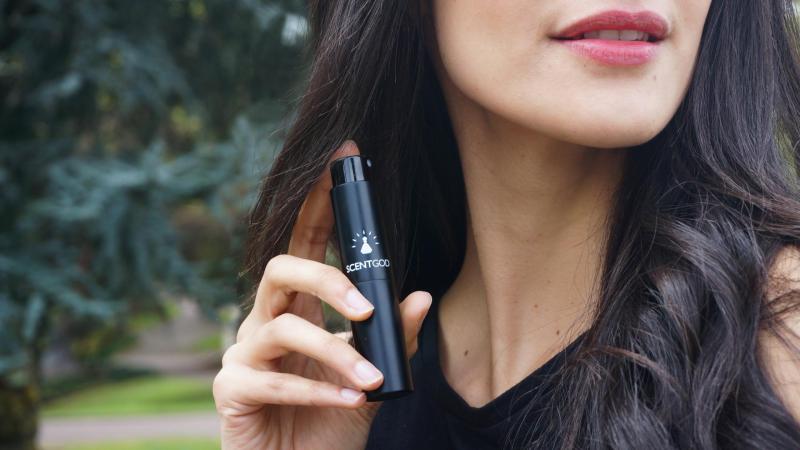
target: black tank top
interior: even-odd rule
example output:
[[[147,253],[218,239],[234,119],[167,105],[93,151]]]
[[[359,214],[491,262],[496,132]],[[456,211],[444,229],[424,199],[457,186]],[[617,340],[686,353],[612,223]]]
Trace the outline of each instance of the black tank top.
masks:
[[[548,376],[556,376],[567,355],[576,349],[580,337],[515,385],[481,407],[472,407],[449,385],[441,369],[438,351],[438,301],[435,301],[423,322],[418,339],[418,350],[410,360],[415,389],[413,393],[403,397],[383,402],[371,426],[366,447],[367,450],[403,450],[490,449],[512,448],[509,433],[520,433],[523,437],[531,438],[541,431],[544,422],[555,418],[555,412],[544,410],[543,406],[548,394]]]

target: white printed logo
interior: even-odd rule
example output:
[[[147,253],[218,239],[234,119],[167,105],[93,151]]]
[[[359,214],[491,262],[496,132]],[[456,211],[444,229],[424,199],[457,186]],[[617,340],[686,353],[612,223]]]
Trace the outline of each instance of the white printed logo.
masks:
[[[360,254],[372,254],[373,249],[369,242],[371,238],[373,245],[379,245],[377,240],[377,236],[371,231],[367,233],[364,229],[361,233],[356,233],[354,238],[351,240],[355,243],[350,247],[355,249],[357,245],[360,245]]]

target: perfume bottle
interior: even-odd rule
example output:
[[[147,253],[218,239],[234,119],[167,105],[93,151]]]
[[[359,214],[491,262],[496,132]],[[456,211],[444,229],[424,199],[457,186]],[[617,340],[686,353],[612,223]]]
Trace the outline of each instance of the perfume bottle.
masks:
[[[357,288],[374,306],[373,314],[364,321],[350,321],[356,350],[380,370],[384,377],[383,384],[374,390],[366,392],[367,401],[380,401],[399,397],[413,392],[413,382],[407,355],[392,264],[383,241],[384,234],[377,216],[376,200],[372,192],[368,175],[372,163],[370,159],[357,155],[336,159],[331,164],[332,187],[330,191],[335,220],[335,226],[342,263],[342,268],[346,275]]]

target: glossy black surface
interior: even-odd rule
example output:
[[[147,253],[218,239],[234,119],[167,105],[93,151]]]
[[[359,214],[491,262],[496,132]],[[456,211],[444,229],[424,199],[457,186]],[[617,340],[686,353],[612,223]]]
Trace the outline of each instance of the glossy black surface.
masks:
[[[384,374],[384,382],[378,389],[366,392],[368,401],[386,400],[403,396],[413,392],[413,383],[399,311],[398,296],[393,275],[393,265],[383,243],[383,235],[374,200],[362,157],[352,156],[334,161],[330,168],[334,183],[330,192],[335,220],[335,227],[344,272],[359,290],[374,306],[373,314],[365,321],[351,321],[355,347],[360,353],[377,367]]]

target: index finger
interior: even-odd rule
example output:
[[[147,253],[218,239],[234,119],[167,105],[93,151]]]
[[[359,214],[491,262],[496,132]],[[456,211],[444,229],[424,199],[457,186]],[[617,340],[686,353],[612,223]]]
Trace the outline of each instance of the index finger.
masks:
[[[329,167],[331,162],[338,158],[360,154],[358,147],[353,140],[346,140],[329,159],[326,169],[319,180],[315,183],[302,205],[292,231],[287,253],[291,255],[314,260],[324,262],[327,243],[332,232],[334,217],[329,192],[332,186],[332,182]]]
[[[332,186],[332,182],[329,168],[331,162],[337,158],[360,154],[356,144],[351,140],[346,140],[334,153],[330,158],[327,166],[319,180],[316,181],[303,203],[291,232],[287,254],[324,263],[327,244],[331,234],[334,222],[333,212],[329,192]],[[264,277],[258,286],[253,306],[250,312],[241,323],[237,336],[237,343],[245,336],[249,336],[253,330],[271,318],[264,297]],[[300,316],[311,318],[314,323],[323,323],[322,311],[317,301],[315,305],[297,306],[299,308],[311,308],[304,312],[296,311]]]

